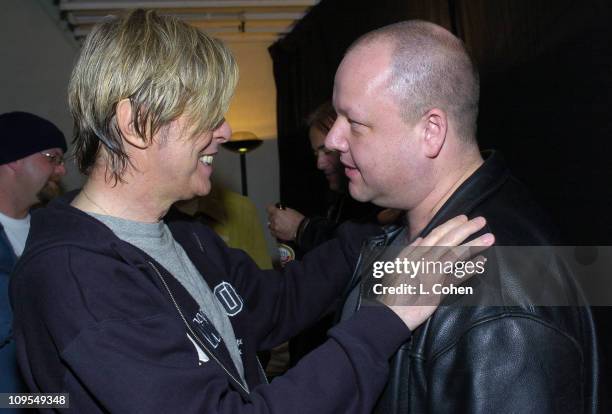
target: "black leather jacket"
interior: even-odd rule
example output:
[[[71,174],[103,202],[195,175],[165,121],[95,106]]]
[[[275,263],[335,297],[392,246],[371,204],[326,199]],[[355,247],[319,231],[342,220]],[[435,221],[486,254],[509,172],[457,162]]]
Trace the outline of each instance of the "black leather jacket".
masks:
[[[428,321],[414,331],[410,341],[402,345],[393,359],[389,381],[375,409],[376,413],[592,413],[597,412],[597,390],[598,378],[596,338],[589,307],[536,307],[528,289],[523,289],[512,265],[502,258],[497,261],[494,272],[502,283],[502,294],[512,296],[515,306],[441,306]],[[459,214],[475,217],[481,215],[487,219],[486,231],[494,232],[497,246],[538,246],[558,244],[552,236],[553,231],[546,217],[529,197],[525,188],[508,172],[500,153],[489,153],[484,164],[454,193],[420,235],[425,235],[438,225]],[[392,226],[384,235],[369,240],[363,250],[352,284],[358,288],[360,275],[367,271],[376,247],[390,244],[402,229]],[[565,283],[561,270],[555,271],[554,282]],[[344,312],[350,312],[349,307],[360,307],[361,299],[354,305],[346,306]],[[580,295],[573,286],[570,291]]]
[[[296,257],[300,258],[305,254],[323,243],[335,237],[336,229],[343,223],[347,221],[351,221],[359,223],[377,223],[377,214],[383,209],[370,203],[361,203],[351,198],[348,194],[340,193],[333,193],[333,201],[328,208],[326,217],[317,216],[313,216],[306,218],[300,223],[295,240],[298,249]]]

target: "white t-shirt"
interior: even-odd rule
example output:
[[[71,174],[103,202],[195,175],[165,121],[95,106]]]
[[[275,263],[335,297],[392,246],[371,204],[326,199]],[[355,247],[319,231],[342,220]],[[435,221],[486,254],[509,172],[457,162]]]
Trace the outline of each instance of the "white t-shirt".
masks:
[[[0,221],[16,256],[19,257],[23,252],[30,227],[30,217],[29,213],[24,219],[16,219],[0,213]]]

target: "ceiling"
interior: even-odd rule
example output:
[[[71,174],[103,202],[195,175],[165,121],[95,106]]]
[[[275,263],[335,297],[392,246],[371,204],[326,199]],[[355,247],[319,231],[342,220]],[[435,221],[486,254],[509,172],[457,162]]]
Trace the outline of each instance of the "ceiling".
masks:
[[[273,41],[291,30],[294,23],[302,18],[311,7],[321,0],[200,0],[196,1],[162,0],[60,0],[58,4],[62,17],[68,24],[77,39],[82,40],[89,32],[92,26],[98,22],[105,16],[116,14],[135,8],[156,9],[161,15],[173,15],[217,37],[227,41]]]

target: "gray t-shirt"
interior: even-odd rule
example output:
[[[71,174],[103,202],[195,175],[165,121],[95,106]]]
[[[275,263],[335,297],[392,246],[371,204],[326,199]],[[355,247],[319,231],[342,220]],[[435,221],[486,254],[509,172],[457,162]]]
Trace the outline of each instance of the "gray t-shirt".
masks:
[[[210,321],[221,336],[238,371],[245,386],[244,369],[234,332],[225,309],[219,302],[202,276],[195,267],[180,244],[175,241],[168,226],[162,221],[155,223],[145,223],[104,215],[87,212],[92,216],[100,221],[110,228],[117,237],[137,247],[145,252],[159,263],[174,276],[189,293],[199,305],[202,313],[208,317]]]

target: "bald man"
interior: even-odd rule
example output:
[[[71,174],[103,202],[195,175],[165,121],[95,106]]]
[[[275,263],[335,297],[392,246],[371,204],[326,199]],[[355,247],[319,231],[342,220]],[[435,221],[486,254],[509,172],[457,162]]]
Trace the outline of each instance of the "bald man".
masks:
[[[429,234],[436,225],[458,214],[487,217],[487,231],[494,232],[498,246],[539,246],[556,244],[555,230],[518,181],[511,176],[498,152],[480,153],[476,140],[479,88],[478,74],[461,41],[443,28],[427,22],[409,21],[388,26],[364,35],[348,51],[336,73],[333,100],[338,117],[326,138],[326,148],[338,151],[348,179],[350,195],[361,202],[372,202],[383,207],[405,210],[408,228],[389,228],[385,236],[371,239],[362,252],[364,257],[354,275],[369,274],[365,264],[372,258],[372,247],[401,245]],[[520,263],[504,260],[503,251],[497,249],[498,261],[487,268],[485,280],[502,287],[494,293],[504,299],[510,298],[512,307],[505,307],[476,288],[476,294],[456,297],[454,306],[441,306],[427,322],[414,331],[412,338],[394,355],[389,381],[375,411],[382,413],[525,413],[595,412],[597,395],[597,354],[592,319],[588,307],[542,308],[524,285],[527,275],[521,274]],[[545,289],[553,285],[577,303],[580,295],[563,272],[552,270],[541,279]],[[344,307],[343,319],[356,312],[368,292],[367,284],[356,276]]]

